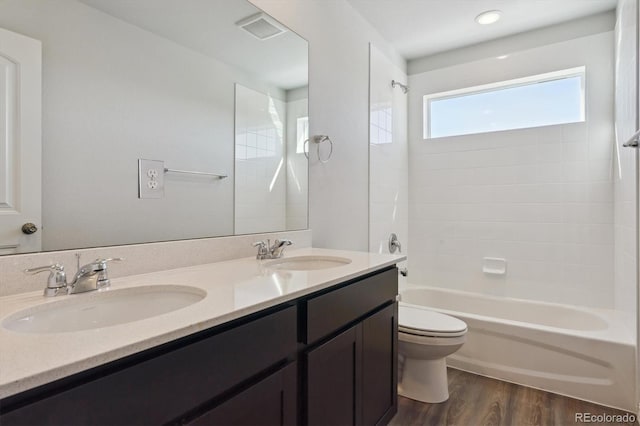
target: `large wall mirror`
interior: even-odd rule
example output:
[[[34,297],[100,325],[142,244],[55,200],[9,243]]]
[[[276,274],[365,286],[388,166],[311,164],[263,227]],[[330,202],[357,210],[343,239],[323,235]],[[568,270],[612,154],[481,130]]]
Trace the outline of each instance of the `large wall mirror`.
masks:
[[[308,163],[302,150],[308,131],[308,42],[244,0],[0,0],[0,106],[0,158],[0,254],[7,254],[302,229],[307,229],[307,191]],[[38,67],[14,52],[25,52],[22,36],[41,42],[41,138],[39,146],[23,143],[33,127],[25,117],[40,107],[26,108],[38,87],[26,87],[28,66]],[[155,160],[152,172],[140,169],[140,160]]]

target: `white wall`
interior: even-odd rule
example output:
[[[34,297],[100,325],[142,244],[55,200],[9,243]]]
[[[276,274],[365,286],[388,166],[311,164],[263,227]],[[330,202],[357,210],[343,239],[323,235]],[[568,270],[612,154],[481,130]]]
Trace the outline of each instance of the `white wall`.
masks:
[[[620,2],[617,12],[616,36],[615,109],[616,146],[615,155],[616,165],[614,176],[615,244],[615,305],[617,309],[636,312],[636,292],[638,256],[636,244],[637,230],[636,213],[637,194],[636,179],[637,173],[636,154],[635,150],[622,147],[622,144],[628,140],[638,128],[638,88],[637,84],[638,66],[638,42],[635,36],[637,29],[637,0],[625,0]]]
[[[328,134],[334,142],[334,152],[329,164],[320,164],[313,156],[310,165],[310,227],[313,231],[313,246],[363,250],[368,250],[368,77],[369,60],[368,45],[371,41],[388,55],[403,70],[404,62],[388,45],[386,41],[344,0],[251,0],[255,4],[309,41],[309,98],[310,134]]]
[[[600,33],[519,51],[511,51],[505,60],[492,57],[410,75],[409,132],[410,211],[409,218],[411,261],[410,282],[506,296],[592,306],[613,307],[613,186],[611,172],[613,137],[613,31]],[[422,95],[570,68],[583,65],[587,66],[587,122],[582,123],[426,140],[422,139]],[[507,276],[490,277],[482,272],[482,257],[507,258]]]
[[[596,33],[609,31],[614,27],[616,18],[613,10],[578,19],[524,32],[438,53],[424,57],[411,60],[407,65],[407,74],[415,74],[459,64],[531,49],[559,42],[591,35]]]
[[[377,253],[388,253],[388,240],[391,233],[396,233],[402,245],[403,254],[407,254],[408,244],[408,167],[407,115],[408,95],[403,92],[400,87],[392,88],[391,84],[392,80],[407,84],[407,75],[371,44],[370,63],[370,143],[369,147],[370,171],[369,251]],[[404,267],[404,263],[399,267]]]
[[[638,289],[638,278],[640,274],[638,254],[639,229],[638,202],[640,187],[640,175],[638,171],[638,160],[640,156],[640,150],[627,148],[620,146],[632,136],[640,125],[640,68],[638,50],[640,46],[640,6],[638,0],[619,0],[617,11],[617,20],[615,29],[616,49],[615,92],[616,96],[615,113],[617,167],[614,178],[615,236],[615,308],[635,313],[636,322],[630,326],[636,326],[636,355],[635,374],[636,380],[635,411],[640,410],[640,353],[637,348],[640,337],[640,313],[638,309],[640,302],[640,293]]]

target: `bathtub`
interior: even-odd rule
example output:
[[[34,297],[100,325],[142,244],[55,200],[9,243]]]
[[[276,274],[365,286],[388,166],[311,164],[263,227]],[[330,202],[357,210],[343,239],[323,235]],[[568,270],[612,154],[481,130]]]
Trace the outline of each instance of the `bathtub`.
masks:
[[[459,351],[447,358],[447,364],[451,367],[612,407],[634,412],[635,360],[634,331],[631,327],[636,321],[632,315],[611,310],[581,308],[565,305],[487,296],[474,293],[430,287],[403,285],[401,293],[401,302],[425,307],[462,319],[468,326],[467,341]]]

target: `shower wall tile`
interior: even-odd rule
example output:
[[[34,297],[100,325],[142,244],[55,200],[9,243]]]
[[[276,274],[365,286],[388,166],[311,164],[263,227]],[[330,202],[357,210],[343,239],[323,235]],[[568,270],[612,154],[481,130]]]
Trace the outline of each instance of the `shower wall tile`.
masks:
[[[445,287],[488,294],[607,308],[614,308],[614,242],[618,243],[614,235],[614,183],[612,164],[614,148],[613,113],[613,31],[510,54],[508,59],[500,61],[492,58],[410,76],[409,121],[409,245],[411,250],[409,279],[412,283]],[[587,122],[426,140],[422,139],[422,95],[493,82],[498,73],[506,79],[536,74],[530,70],[530,63],[546,64],[549,71],[583,65],[587,67]],[[482,273],[482,257],[498,257],[507,259],[507,274],[501,277]]]
[[[283,124],[286,120],[286,102],[264,93],[236,84],[236,115],[235,128],[237,143],[235,170],[236,177],[235,196],[234,233],[245,234],[287,229],[287,187],[286,168],[282,164],[286,160],[285,131]]]
[[[375,46],[370,45],[370,106],[369,167],[369,251],[380,253],[388,253],[388,240],[391,233],[396,233],[401,244],[403,254],[407,254],[408,238],[408,173],[407,169],[408,155],[407,126],[407,96],[398,88],[391,88],[391,80],[406,82],[406,74],[385,57]],[[399,265],[404,268],[404,263]]]

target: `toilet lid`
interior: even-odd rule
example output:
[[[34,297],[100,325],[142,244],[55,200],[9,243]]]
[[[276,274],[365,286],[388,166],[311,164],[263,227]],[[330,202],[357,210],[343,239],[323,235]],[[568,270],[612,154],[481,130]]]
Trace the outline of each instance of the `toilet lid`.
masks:
[[[412,334],[425,335],[454,336],[464,334],[467,329],[466,323],[454,317],[420,307],[400,304],[399,309],[399,329]]]

